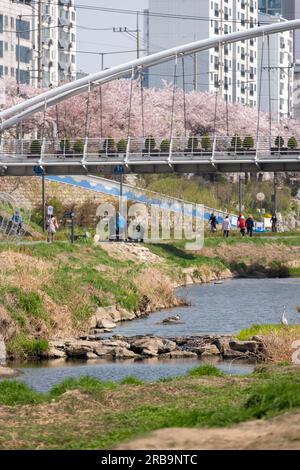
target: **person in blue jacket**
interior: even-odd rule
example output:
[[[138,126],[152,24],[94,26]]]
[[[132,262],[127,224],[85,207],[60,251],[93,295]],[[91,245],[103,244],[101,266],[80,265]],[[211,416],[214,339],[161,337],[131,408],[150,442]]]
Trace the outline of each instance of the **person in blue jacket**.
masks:
[[[249,235],[251,237],[253,236],[254,222],[253,217],[251,216],[249,216],[246,221],[247,235]]]

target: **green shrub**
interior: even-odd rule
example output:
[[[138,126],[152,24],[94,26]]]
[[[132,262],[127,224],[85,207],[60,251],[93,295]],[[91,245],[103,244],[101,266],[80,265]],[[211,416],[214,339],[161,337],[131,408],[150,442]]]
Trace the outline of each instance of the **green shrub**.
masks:
[[[242,141],[239,135],[236,134],[232,137],[231,142],[231,147],[235,149],[236,150],[237,150],[241,149],[242,145]]]
[[[18,405],[33,404],[39,403],[45,400],[44,396],[33,390],[24,383],[14,380],[5,380],[0,382],[0,404],[8,406]]]
[[[188,371],[188,376],[192,377],[209,376],[214,376],[221,377],[225,375],[224,373],[214,366],[209,364],[206,364],[192,369]]]
[[[13,357],[18,357],[20,358],[29,356],[30,357],[34,357],[39,356],[43,353],[46,353],[49,349],[49,344],[47,340],[43,339],[31,339],[27,337],[24,333],[20,333],[12,338],[7,344],[7,352],[8,356]]]
[[[106,389],[117,389],[117,384],[113,382],[103,382],[94,377],[88,376],[84,376],[78,379],[74,378],[69,378],[58,384],[51,389],[50,394],[51,397],[57,397],[63,394],[69,390],[78,390],[82,391],[86,393],[94,393],[101,392]]]
[[[198,138],[194,136],[190,136],[192,137],[189,137],[188,142],[188,150],[192,152],[198,148]]]
[[[70,141],[68,139],[64,139],[60,141],[60,147],[61,151],[66,152],[70,151]]]
[[[138,378],[133,376],[128,376],[121,381],[121,385],[142,385],[144,382]]]
[[[149,135],[145,140],[145,150],[148,152],[150,152],[154,150],[156,146],[156,144],[155,140],[152,135]]]
[[[165,139],[161,142],[160,147],[160,151],[164,153],[169,153],[170,147],[170,141],[167,139]]]
[[[254,141],[253,137],[249,135],[245,137],[243,143],[243,147],[248,150],[254,147]]]
[[[201,140],[201,144],[202,148],[206,151],[210,151],[212,148],[212,144],[210,136],[206,134],[206,135],[203,136]]]
[[[109,136],[104,140],[103,149],[106,153],[111,153],[115,152],[115,143],[114,139],[110,136]]]
[[[275,145],[277,149],[278,147],[278,149],[283,147],[284,145],[284,140],[281,136],[277,136],[275,140]]]
[[[288,141],[288,148],[292,150],[296,149],[298,147],[298,143],[296,138],[293,135]]]
[[[123,154],[127,152],[127,141],[124,139],[122,139],[117,143],[117,147],[118,153],[122,153]]]
[[[84,151],[84,141],[82,139],[78,139],[75,143],[73,148],[75,153],[75,154],[80,155],[82,155]]]
[[[24,311],[27,313],[25,314],[38,318],[43,318],[45,313],[43,302],[43,301],[40,295],[36,292],[28,292],[20,291],[18,295],[19,296],[18,307]]]
[[[31,142],[30,149],[30,153],[34,155],[40,155],[41,153],[41,144],[39,140],[34,140]]]

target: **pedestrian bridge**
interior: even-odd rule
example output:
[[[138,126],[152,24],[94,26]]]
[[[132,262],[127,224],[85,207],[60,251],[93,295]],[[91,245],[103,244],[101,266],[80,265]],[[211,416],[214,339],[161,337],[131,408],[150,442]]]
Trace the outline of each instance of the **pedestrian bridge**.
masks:
[[[26,140],[2,139],[0,149],[0,175],[17,176],[30,176],[35,174],[64,175],[100,174],[127,173],[143,174],[150,173],[192,173],[196,174],[220,172],[295,172],[300,171],[300,149],[285,147],[284,142],[280,142],[280,147],[276,146],[276,137],[259,137],[253,140],[253,146],[245,148],[233,137],[221,136],[207,136],[192,139],[175,137],[171,139],[147,138],[130,138],[126,141],[116,142],[112,138],[106,139],[48,140]],[[300,137],[294,140],[300,143]]]

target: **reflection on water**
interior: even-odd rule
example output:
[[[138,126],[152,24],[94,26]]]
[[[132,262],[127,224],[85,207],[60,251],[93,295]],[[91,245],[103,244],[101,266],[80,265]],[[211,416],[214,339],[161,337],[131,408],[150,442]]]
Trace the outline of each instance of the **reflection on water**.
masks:
[[[300,279],[238,279],[226,281],[220,285],[215,284],[194,286],[179,290],[179,294],[191,301],[191,307],[181,307],[175,310],[180,314],[183,323],[175,325],[166,324],[162,325],[161,321],[169,315],[174,315],[174,309],[155,313],[146,318],[124,323],[118,326],[113,333],[119,333],[129,336],[140,334],[152,334],[162,336],[170,336],[189,335],[199,333],[231,333],[250,326],[254,323],[262,324],[267,323],[279,323],[285,305],[289,323],[300,323],[300,316],[296,309],[300,302]],[[154,359],[118,361],[116,362],[98,359],[86,362],[57,360],[44,363],[13,364],[13,367],[21,369],[22,375],[18,378],[34,388],[42,392],[46,392],[56,384],[69,377],[77,378],[86,375],[90,375],[105,381],[109,380],[120,381],[131,374],[145,381],[155,381],[164,377],[172,377],[185,374],[191,368],[202,364],[206,362],[213,363],[226,373],[245,374],[253,371],[254,365],[236,360],[229,362],[223,362],[218,358],[197,359],[191,358],[174,360]]]
[[[196,285],[179,290],[179,294],[191,302],[191,307],[180,307],[175,310],[166,310],[154,313],[148,317],[130,322],[124,322],[115,329],[113,334],[118,333],[128,336],[133,336],[139,334],[151,334],[161,336],[176,336],[181,335],[186,336],[195,333],[234,333],[253,324],[279,323],[285,306],[289,323],[300,323],[300,315],[296,310],[300,303],[300,279],[296,278],[286,279],[237,279],[224,281],[221,285],[214,284]],[[182,324],[161,324],[162,320],[170,315],[174,315],[174,311],[181,315]]]
[[[186,374],[189,369],[199,366],[205,363],[213,364],[223,371],[228,374],[246,374],[251,373],[256,365],[240,361],[226,362],[222,361],[217,358],[206,358],[205,360],[193,359],[176,359],[172,360],[151,358],[140,361],[129,360],[116,362],[101,360],[79,361],[68,361],[60,360],[22,364],[13,363],[13,367],[20,370],[22,375],[16,379],[24,382],[33,388],[41,392],[47,392],[55,385],[61,382],[67,378],[77,378],[88,375],[95,377],[103,381],[120,381],[129,375],[133,375],[145,381],[156,381],[162,378],[173,377]]]

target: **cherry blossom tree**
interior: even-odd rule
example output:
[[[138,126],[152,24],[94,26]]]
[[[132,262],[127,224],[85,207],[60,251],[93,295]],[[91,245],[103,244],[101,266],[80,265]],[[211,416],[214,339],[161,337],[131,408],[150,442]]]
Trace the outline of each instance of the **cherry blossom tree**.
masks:
[[[269,117],[267,113],[260,113],[260,120],[259,131],[257,128],[258,114],[257,110],[238,104],[228,103],[228,107],[221,96],[208,92],[197,92],[193,91],[185,94],[186,110],[186,129],[184,115],[184,94],[182,89],[178,88],[175,93],[174,112],[172,117],[173,85],[166,83],[159,89],[152,88],[143,90],[143,102],[140,82],[136,80],[121,79],[101,86],[101,92],[99,85],[90,92],[75,96],[27,119],[22,123],[23,135],[30,135],[37,130],[50,138],[57,134],[59,138],[83,138],[87,135],[92,138],[97,138],[111,136],[115,139],[152,135],[161,139],[170,137],[171,120],[173,124],[173,136],[198,135],[216,132],[217,135],[226,135],[228,126],[229,135],[237,134],[241,136],[249,135],[256,136],[258,130],[260,135],[269,135]],[[17,93],[17,86],[15,82],[7,80],[5,84],[6,94],[6,109],[43,91],[26,85],[21,86],[19,97]],[[278,124],[276,116],[272,116],[272,136],[282,135],[285,140],[288,136],[297,135],[300,122],[292,118]],[[144,113],[144,127],[142,116],[142,108]],[[14,134],[15,130],[11,129],[9,133]]]

